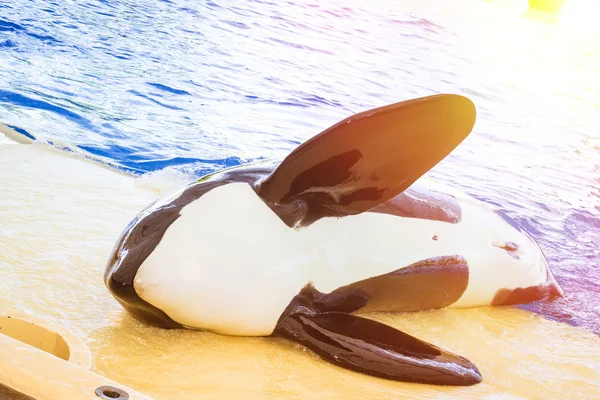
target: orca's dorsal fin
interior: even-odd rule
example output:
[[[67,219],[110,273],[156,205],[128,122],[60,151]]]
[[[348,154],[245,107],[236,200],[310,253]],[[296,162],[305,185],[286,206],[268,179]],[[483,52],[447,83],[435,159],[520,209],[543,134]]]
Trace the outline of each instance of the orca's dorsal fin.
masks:
[[[384,324],[375,321],[345,313],[337,312],[314,313],[310,312],[294,312],[280,319],[273,335],[290,339],[305,346],[333,364],[370,375],[393,380],[420,383],[442,385],[467,386],[481,382],[482,378],[477,368],[467,359],[445,351]]]
[[[468,136],[474,126],[476,114],[474,103],[466,97],[452,94],[442,94],[401,102],[359,113],[345,119],[302,144],[287,156],[281,163],[257,188],[258,194],[267,201],[276,204],[284,204],[307,199],[318,206],[337,210],[340,215],[364,212],[398,195],[443,159]]]

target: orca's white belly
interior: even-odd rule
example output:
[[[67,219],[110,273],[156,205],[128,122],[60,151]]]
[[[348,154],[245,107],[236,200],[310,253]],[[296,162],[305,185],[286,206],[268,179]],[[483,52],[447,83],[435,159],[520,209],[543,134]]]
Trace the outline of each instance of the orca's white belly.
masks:
[[[421,179],[418,183],[453,194],[461,205],[462,219],[457,223],[402,217],[389,214],[369,212],[341,218],[323,218],[302,229],[291,229],[264,203],[247,183],[228,184],[212,190],[183,208],[180,216],[166,231],[161,241],[140,267],[134,281],[135,290],[141,298],[163,311],[175,321],[185,326],[234,335],[270,335],[283,311],[306,284],[312,283],[318,291],[325,293],[355,282],[401,269],[421,260],[452,255],[462,256],[469,264],[469,283],[463,295],[452,307],[465,307],[490,304],[498,289],[524,287],[543,283],[546,279],[545,262],[537,246],[530,238],[513,227],[481,202],[427,179]],[[508,242],[518,246],[512,255],[503,248]]]

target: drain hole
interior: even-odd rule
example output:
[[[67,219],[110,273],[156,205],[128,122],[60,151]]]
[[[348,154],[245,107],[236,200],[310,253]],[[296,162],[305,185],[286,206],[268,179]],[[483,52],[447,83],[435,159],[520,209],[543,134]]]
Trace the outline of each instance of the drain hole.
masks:
[[[114,399],[125,400],[129,399],[129,394],[122,390],[115,387],[109,386],[102,386],[95,389],[95,394],[99,397],[103,399]]]

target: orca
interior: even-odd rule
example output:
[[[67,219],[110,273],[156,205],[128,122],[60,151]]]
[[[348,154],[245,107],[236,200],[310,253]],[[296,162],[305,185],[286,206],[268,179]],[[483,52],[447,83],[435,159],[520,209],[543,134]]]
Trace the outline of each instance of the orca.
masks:
[[[282,160],[269,160],[231,168],[207,176],[160,199],[141,211],[127,226],[114,247],[103,277],[109,291],[133,317],[158,327],[200,329],[226,335],[282,337],[300,343],[328,361],[345,368],[386,379],[441,385],[472,385],[482,381],[481,374],[472,362],[386,325],[360,316],[368,312],[408,312],[443,308],[519,304],[563,295],[539,246],[531,236],[505,214],[453,188],[423,176],[458,146],[472,132],[476,117],[475,105],[466,97],[454,94],[440,94],[396,103],[350,116],[300,145]]]

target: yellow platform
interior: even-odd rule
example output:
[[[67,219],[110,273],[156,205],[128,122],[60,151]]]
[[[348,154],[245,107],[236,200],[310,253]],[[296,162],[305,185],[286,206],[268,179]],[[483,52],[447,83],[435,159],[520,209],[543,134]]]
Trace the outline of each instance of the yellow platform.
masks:
[[[400,315],[380,314],[371,317],[448,350],[467,357],[479,367],[484,383],[470,387],[441,387],[388,381],[345,370],[323,361],[302,347],[280,339],[231,337],[196,331],[168,331],[143,325],[127,315],[107,291],[102,278],[107,258],[120,232],[141,208],[161,194],[181,184],[182,180],[165,172],[137,180],[40,145],[17,144],[0,137],[0,316],[17,315],[26,320],[39,322],[58,334],[38,333],[23,337],[21,343],[8,335],[0,335],[0,398],[3,385],[38,399],[95,399],[94,390],[103,384],[127,390],[132,399],[340,399],[600,399],[600,338],[592,333],[511,308],[483,308],[464,310],[444,310]],[[67,353],[64,345],[74,343]]]

